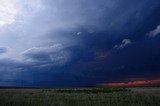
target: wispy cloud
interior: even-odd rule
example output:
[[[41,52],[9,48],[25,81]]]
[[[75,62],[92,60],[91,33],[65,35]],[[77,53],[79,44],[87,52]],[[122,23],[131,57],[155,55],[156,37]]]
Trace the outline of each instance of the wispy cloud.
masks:
[[[115,44],[114,48],[121,49],[127,46],[133,42],[129,39],[125,39],[120,43],[122,44],[116,45]]]
[[[156,29],[153,30],[146,34],[148,37],[153,38],[159,35],[160,35],[160,25],[158,25]]]

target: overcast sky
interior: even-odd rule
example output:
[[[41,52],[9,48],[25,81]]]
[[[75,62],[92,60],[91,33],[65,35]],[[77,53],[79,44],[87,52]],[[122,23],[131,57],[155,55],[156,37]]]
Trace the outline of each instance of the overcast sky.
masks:
[[[160,30],[160,0],[133,0],[135,1],[127,0],[0,0],[0,76],[0,86],[34,86],[65,87],[88,86],[95,86],[100,83],[121,82],[143,80],[159,80],[160,76]]]

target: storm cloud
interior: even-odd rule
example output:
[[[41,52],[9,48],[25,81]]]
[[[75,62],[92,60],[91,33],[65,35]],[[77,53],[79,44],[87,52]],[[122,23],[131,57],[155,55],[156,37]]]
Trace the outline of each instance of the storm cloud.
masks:
[[[159,42],[160,38],[159,34],[160,16],[159,17],[160,4],[159,0],[149,1],[151,0],[136,0],[132,1],[128,0],[84,0],[26,0],[23,1],[19,0],[1,0],[0,3],[0,46],[0,71],[1,72],[0,79],[0,85],[27,86],[57,86],[64,87],[87,86],[95,86],[99,83],[104,83],[118,81],[129,81],[139,79],[154,80],[159,78],[160,72],[159,74],[160,53]]]

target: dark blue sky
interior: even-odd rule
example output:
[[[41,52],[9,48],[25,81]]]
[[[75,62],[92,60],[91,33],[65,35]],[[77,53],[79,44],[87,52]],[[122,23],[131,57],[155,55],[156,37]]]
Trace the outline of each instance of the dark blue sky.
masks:
[[[0,86],[30,86],[53,87],[77,87],[94,86],[100,83],[120,82],[124,82],[142,80],[159,80],[160,76],[160,0],[83,0],[23,0],[25,1],[17,0],[1,0],[0,12]]]

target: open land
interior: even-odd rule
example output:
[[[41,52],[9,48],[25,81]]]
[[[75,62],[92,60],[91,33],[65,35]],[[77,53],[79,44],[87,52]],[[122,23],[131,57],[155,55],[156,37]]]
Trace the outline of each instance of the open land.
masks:
[[[0,106],[160,106],[160,87],[136,87],[128,88],[116,87],[110,88],[78,88],[52,89],[48,89],[18,88],[1,88],[0,91]]]

